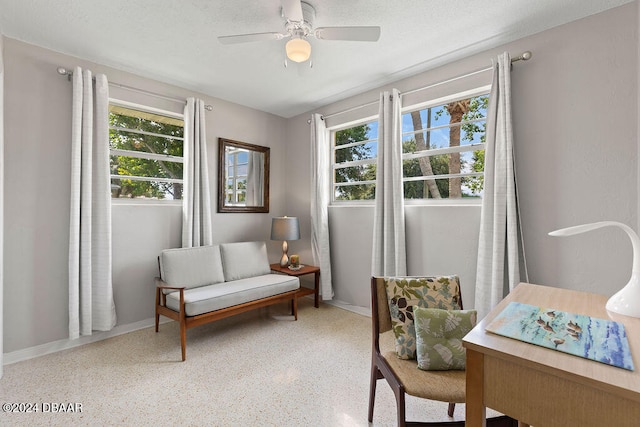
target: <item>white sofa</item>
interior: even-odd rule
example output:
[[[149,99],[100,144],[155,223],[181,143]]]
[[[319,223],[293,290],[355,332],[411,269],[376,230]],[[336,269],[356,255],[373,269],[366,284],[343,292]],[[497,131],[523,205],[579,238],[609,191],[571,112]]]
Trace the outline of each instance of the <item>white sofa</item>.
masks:
[[[240,242],[190,248],[164,249],[158,258],[159,263],[160,277],[156,277],[156,332],[158,332],[160,314],[178,321],[180,325],[182,360],[186,360],[186,330],[193,327],[253,309],[291,300],[292,314],[297,321],[297,308],[296,295],[300,287],[300,283],[297,277],[271,273],[265,242]]]

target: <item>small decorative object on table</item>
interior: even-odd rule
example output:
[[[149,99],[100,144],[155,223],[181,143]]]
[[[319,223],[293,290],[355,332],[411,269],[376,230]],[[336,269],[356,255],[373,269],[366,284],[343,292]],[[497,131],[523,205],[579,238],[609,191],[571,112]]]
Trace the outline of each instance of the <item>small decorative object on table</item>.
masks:
[[[292,255],[290,259],[290,264],[288,267],[290,270],[295,271],[301,270],[304,266],[305,265],[300,264],[298,255]]]
[[[297,255],[291,255],[290,258],[290,267],[295,269],[300,267],[299,256]]]

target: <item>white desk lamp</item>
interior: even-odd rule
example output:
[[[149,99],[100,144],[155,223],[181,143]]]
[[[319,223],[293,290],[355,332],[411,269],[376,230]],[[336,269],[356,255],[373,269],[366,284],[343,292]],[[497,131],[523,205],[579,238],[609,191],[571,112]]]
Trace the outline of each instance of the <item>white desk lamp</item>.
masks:
[[[611,221],[600,222],[581,225],[556,230],[549,233],[550,236],[570,236],[609,226],[615,226],[623,229],[628,235],[631,240],[633,252],[633,263],[631,276],[626,286],[611,297],[606,304],[606,309],[611,312],[634,317],[640,317],[640,239],[633,229],[622,223]]]

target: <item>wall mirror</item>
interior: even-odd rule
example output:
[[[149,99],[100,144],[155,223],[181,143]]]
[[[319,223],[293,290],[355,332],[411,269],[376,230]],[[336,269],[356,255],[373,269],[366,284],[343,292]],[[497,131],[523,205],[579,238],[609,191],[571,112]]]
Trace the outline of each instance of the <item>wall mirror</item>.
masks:
[[[269,212],[269,161],[270,148],[227,139],[219,138],[218,212]]]

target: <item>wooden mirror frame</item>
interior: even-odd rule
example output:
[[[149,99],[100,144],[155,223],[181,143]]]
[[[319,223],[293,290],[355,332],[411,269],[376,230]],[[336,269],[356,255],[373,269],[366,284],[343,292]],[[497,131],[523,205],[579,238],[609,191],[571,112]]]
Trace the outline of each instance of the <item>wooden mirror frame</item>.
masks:
[[[218,213],[242,212],[247,213],[269,213],[269,187],[270,165],[270,149],[271,148],[223,138],[218,139],[219,146],[218,169]],[[263,197],[263,206],[229,206],[225,204],[226,196],[226,178],[225,174],[226,166],[226,148],[230,146],[241,148],[252,151],[263,153],[264,157],[264,174]]]

